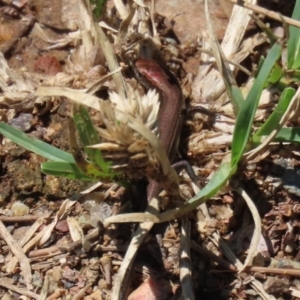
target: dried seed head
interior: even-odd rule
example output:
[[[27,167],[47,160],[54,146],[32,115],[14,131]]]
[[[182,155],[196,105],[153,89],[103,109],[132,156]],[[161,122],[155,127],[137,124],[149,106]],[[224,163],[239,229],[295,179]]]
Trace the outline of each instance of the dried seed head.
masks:
[[[128,99],[124,99],[114,92],[110,94],[110,100],[115,106],[119,111],[125,112],[130,115],[134,117],[145,125],[154,132],[157,130],[156,122],[159,109],[159,97],[158,93],[154,90],[149,90],[147,94],[141,96],[139,92],[131,88],[130,87],[128,91],[129,95]],[[116,119],[121,120],[124,114],[120,114],[116,110]]]
[[[101,143],[96,145],[91,145],[92,148],[100,149],[105,159],[112,162],[112,168],[124,172],[129,179],[139,179],[146,176],[151,178],[156,177],[160,171],[160,167],[155,152],[146,138],[140,132],[146,127],[152,131],[152,133],[157,134],[157,119],[159,108],[159,95],[155,90],[151,90],[143,96],[136,90],[129,88],[128,93],[128,98],[124,98],[115,92],[109,93],[110,101],[100,102],[100,116],[103,126],[96,128],[101,138]],[[140,128],[139,132],[132,128],[129,123],[129,117],[134,118],[136,123]]]

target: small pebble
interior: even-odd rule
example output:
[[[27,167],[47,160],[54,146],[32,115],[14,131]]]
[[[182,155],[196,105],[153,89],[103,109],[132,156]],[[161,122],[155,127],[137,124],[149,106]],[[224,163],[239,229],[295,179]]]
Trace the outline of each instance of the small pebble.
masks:
[[[17,117],[9,121],[8,124],[9,124],[14,127],[24,132],[28,131],[31,127],[32,125],[32,121],[33,117],[32,114],[26,113],[20,113]]]
[[[44,74],[47,75],[55,75],[60,72],[62,72],[62,68],[59,62],[56,57],[48,55],[44,56],[42,56],[37,59],[34,64],[34,70],[38,73]]]

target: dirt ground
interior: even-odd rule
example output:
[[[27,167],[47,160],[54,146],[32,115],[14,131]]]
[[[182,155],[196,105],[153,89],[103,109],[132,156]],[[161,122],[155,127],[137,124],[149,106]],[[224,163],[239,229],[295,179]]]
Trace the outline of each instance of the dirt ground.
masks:
[[[111,292],[116,282],[116,277],[136,226],[128,223],[116,225],[105,228],[100,224],[107,217],[119,213],[145,211],[146,180],[140,181],[125,191],[111,182],[99,183],[80,180],[71,180],[43,174],[40,168],[45,159],[17,145],[0,135],[0,267],[0,299],[112,299]],[[224,253],[227,246],[241,262],[245,261],[250,245],[254,228],[252,216],[242,197],[235,192],[224,190],[208,202],[207,208],[210,220],[199,208],[185,218],[154,226],[139,250],[132,267],[130,279],[123,288],[123,295],[133,293],[120,299],[183,299],[179,270],[183,261],[179,259],[183,224],[190,222],[190,254],[186,258],[191,264],[191,278],[195,299],[300,299],[299,263],[300,257],[299,245],[300,207],[298,203],[300,195],[299,145],[280,145],[271,147],[269,155],[248,165],[237,174],[236,178],[252,198],[260,215],[263,229],[253,262],[241,272],[237,274],[237,265],[229,261]],[[68,34],[77,31],[78,1],[4,0],[0,2],[0,48],[10,68],[18,74],[36,74],[30,83],[33,91],[40,85],[55,79],[55,85],[84,89],[91,80],[100,78],[109,72],[102,53],[85,58],[89,62],[93,58],[93,66],[100,66],[91,72],[83,66],[80,70],[73,60],[73,70],[70,66],[70,57],[79,42]],[[205,26],[203,2],[197,1],[161,1],[156,2],[156,24],[163,46],[163,53],[170,69],[176,74],[183,88],[189,106],[200,104],[215,108],[208,99],[195,99],[192,89],[192,83],[198,73],[201,53],[198,46],[201,31]],[[26,98],[14,100],[1,98],[2,90],[0,96],[0,120],[67,152],[71,152],[68,133],[68,118],[71,113],[71,102],[63,97],[51,97],[46,101],[29,94]],[[187,115],[182,132],[179,157],[189,160],[196,169],[203,186],[211,173],[216,170],[224,154],[230,149],[230,145],[202,150],[190,142],[192,137],[198,136],[201,130],[213,130],[207,116],[197,116]],[[228,24],[228,9],[217,1],[211,1],[211,15],[218,40],[222,40]],[[112,1],[108,1],[101,20],[118,31],[120,18]],[[269,0],[259,4],[288,16],[292,15],[293,4]],[[186,198],[191,198],[194,193],[187,175],[181,175],[180,183]],[[269,46],[264,45],[255,49],[243,63],[246,67],[251,66],[251,59],[256,58]],[[115,89],[111,82],[98,92],[101,97],[107,98],[109,89]],[[252,36],[261,30],[251,21],[246,36]],[[26,259],[30,267],[26,277],[22,263]],[[127,69],[123,75],[133,81],[133,73]],[[57,80],[59,73],[68,74],[68,79]],[[11,78],[3,78],[7,86],[14,84]],[[98,113],[91,111],[92,119],[97,121]],[[274,28],[281,24],[266,19]],[[223,240],[223,244],[217,242],[216,231]],[[247,80],[242,75],[237,81],[242,84]],[[299,119],[290,124],[298,125]]]

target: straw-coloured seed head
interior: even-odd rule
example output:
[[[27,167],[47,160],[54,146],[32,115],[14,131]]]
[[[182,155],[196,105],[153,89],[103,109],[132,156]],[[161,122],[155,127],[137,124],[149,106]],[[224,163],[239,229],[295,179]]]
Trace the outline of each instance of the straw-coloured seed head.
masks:
[[[129,179],[139,179],[146,176],[155,177],[154,173],[159,173],[160,167],[155,153],[149,142],[141,133],[146,126],[152,133],[157,134],[157,117],[159,109],[159,95],[155,90],[151,90],[143,96],[138,92],[129,87],[128,98],[124,98],[114,92],[111,92],[109,101],[101,102],[100,107],[100,116],[103,126],[96,128],[101,138],[101,143],[95,145],[91,145],[92,148],[100,149],[105,159],[112,162],[112,168],[124,172]],[[133,117],[135,122],[139,128],[137,132],[129,122]]]

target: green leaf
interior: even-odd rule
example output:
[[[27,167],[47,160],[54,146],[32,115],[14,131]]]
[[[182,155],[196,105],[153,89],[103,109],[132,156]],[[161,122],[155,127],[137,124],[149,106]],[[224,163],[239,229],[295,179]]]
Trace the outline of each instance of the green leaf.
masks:
[[[274,141],[279,142],[295,142],[300,143],[300,128],[298,127],[286,127],[281,129],[274,140]]]
[[[300,69],[296,70],[293,70],[288,72],[289,78],[285,80],[288,81],[288,79],[291,81],[295,82],[299,82],[300,80]]]
[[[236,170],[236,168],[232,168],[230,163],[227,162],[222,164],[218,170],[213,174],[213,176],[206,186],[200,191],[183,206],[180,207],[173,210],[170,210],[160,214],[160,219],[164,219],[164,221],[175,218],[178,218],[190,212],[196,208],[200,205],[208,200],[213,196],[224,186],[231,176]]]
[[[84,147],[100,143],[100,139],[96,130],[89,115],[88,110],[82,105],[80,105],[74,104],[73,117],[77,131],[78,131],[79,138],[81,142]],[[93,154],[95,150],[93,149],[87,149],[87,150],[86,154],[89,155],[89,151],[92,155]]]
[[[299,69],[300,67],[300,28],[293,26],[289,25],[289,36],[287,44],[287,54],[288,56],[287,61],[287,65],[288,69]],[[292,18],[299,21],[300,19],[300,0],[297,0],[294,9],[293,13]]]
[[[263,22],[261,20],[258,16],[255,16],[254,14],[250,16],[256,21],[256,23],[265,34],[266,32],[266,34],[271,45],[271,46],[275,43],[277,42],[278,38],[274,33],[272,29]]]
[[[61,162],[46,162],[42,163],[41,168],[42,172],[49,175],[71,179],[86,180],[91,181],[95,181],[95,178],[92,178],[84,174],[80,171],[75,163]]]
[[[236,112],[239,112],[244,103],[244,99],[240,89],[236,86],[235,85],[231,86],[231,92],[232,102]]]
[[[90,3],[96,6],[95,7],[93,10],[93,13],[96,18],[99,18],[101,14],[105,4],[106,0],[90,0]]]
[[[283,75],[283,71],[281,66],[276,62],[269,75],[267,79],[267,81],[264,87],[266,87],[270,85],[273,85],[278,82]]]
[[[37,154],[47,159],[54,161],[67,162],[71,162],[69,163],[75,162],[73,157],[71,154],[61,150],[35,138],[31,137],[19,130],[5,123],[0,122],[0,133],[12,141],[28,150]]]
[[[275,109],[266,121],[254,135],[253,134],[252,140],[253,146],[257,146],[262,142],[262,138],[267,136],[274,130],[275,130],[279,123],[282,117],[289,105],[291,100],[295,94],[295,89],[291,88],[286,88],[282,93],[280,97],[279,101]]]
[[[238,164],[244,152],[249,139],[256,110],[264,85],[274,65],[280,56],[281,52],[281,46],[277,44],[274,44],[265,60],[261,69],[257,77],[254,82],[252,87],[237,117],[236,124],[234,130],[232,145],[232,152],[231,165],[233,166]]]
[[[73,112],[74,123],[79,136],[80,141],[84,148],[84,151],[88,158],[90,162],[86,162],[80,153],[79,147],[76,144],[76,140],[74,136],[72,136],[74,133],[72,128],[70,130],[70,143],[73,150],[74,158],[79,168],[86,174],[91,177],[101,179],[108,179],[115,180],[120,174],[114,171],[111,167],[112,163],[108,161],[105,161],[100,150],[87,147],[96,144],[100,144],[100,139],[87,110],[84,106],[75,104],[74,107],[74,114]],[[70,125],[72,127],[74,126],[71,123]]]
[[[256,78],[258,75],[265,60],[265,57],[263,56],[261,56],[258,63],[257,67],[255,71],[254,77]]]

